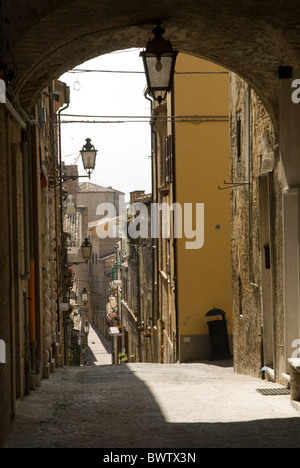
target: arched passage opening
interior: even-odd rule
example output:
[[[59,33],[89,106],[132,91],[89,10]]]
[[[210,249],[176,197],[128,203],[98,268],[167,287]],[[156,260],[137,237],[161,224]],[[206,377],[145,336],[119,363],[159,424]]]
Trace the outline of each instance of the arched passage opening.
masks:
[[[132,136],[122,140],[122,133],[111,117],[112,139],[107,143],[105,134],[109,131],[101,122],[101,116],[96,117],[97,112],[108,115],[117,103],[113,116],[120,113],[122,95],[111,87],[104,85],[104,78],[100,79],[94,63],[79,67],[63,78],[71,85],[78,80],[83,84],[84,108],[89,110],[89,93],[84,93],[88,87],[78,70],[90,69],[88,83],[92,73],[98,78],[93,93],[93,115],[85,118],[91,122],[96,119],[91,132],[96,145],[97,137],[101,148],[98,173],[117,189],[115,174],[124,162],[135,177],[133,197],[140,196],[139,203],[146,201],[153,232],[157,223],[153,206],[167,204],[170,208],[176,205],[181,218],[179,231],[186,231],[175,240],[174,232],[168,240],[159,236],[158,242],[148,231],[148,238],[137,245],[125,241],[118,251],[125,253],[127,267],[124,273],[128,287],[124,300],[125,329],[130,331],[130,344],[126,351],[134,361],[174,362],[208,358],[209,354],[209,340],[205,314],[216,304],[225,310],[230,322],[230,335],[232,335],[231,311],[230,256],[230,216],[229,193],[218,191],[218,185],[230,177],[228,107],[229,71],[207,61],[180,53],[172,97],[163,106],[151,109],[148,100],[144,100],[145,77],[138,81],[132,95],[138,92],[144,101],[138,114],[133,116],[133,103],[130,109],[131,118],[137,119]],[[149,153],[152,163],[147,168],[152,187],[146,198],[142,196],[143,187],[140,163],[131,164],[130,154],[123,162],[125,151],[133,152],[141,132],[145,128],[143,147],[152,139],[152,147]],[[193,229],[184,210],[199,208],[201,204],[206,205],[206,213],[209,220],[205,235],[205,253],[203,258],[201,239],[202,231],[197,210],[197,246],[187,252],[186,245],[188,238],[185,233]],[[90,273],[94,278],[90,285],[95,321],[103,327],[101,315],[106,310],[99,302],[103,295],[96,290],[100,280],[95,272],[103,267],[93,262]],[[98,255],[100,242],[97,238],[96,217],[94,206],[91,201],[91,235]],[[133,342],[138,340],[132,310],[137,312],[136,322],[141,323],[142,343],[139,354]],[[76,129],[84,125],[84,120],[79,119],[80,125],[66,125],[72,116],[62,114],[62,136],[66,133],[65,127]],[[115,168],[104,175],[102,171],[107,151]],[[100,203],[100,193],[89,193],[86,186],[85,194],[77,193],[77,203],[81,204],[82,197],[97,197]],[[128,116],[121,112],[121,126],[127,130],[132,126]],[[174,292],[180,283],[181,302],[180,313],[177,306]],[[142,63],[137,50],[136,63],[132,71],[141,69]],[[85,271],[83,266],[76,278],[86,284],[88,280],[83,278]],[[82,114],[73,104],[71,99],[71,107],[66,112]],[[144,339],[149,327],[152,332],[152,340]],[[109,96],[106,112],[103,93]],[[113,148],[121,145],[119,157]],[[116,259],[113,242],[112,247],[112,261]],[[126,170],[121,186],[126,187]],[[78,93],[72,89],[72,94],[77,102]],[[202,293],[198,295],[196,291],[201,283]],[[118,70],[118,59],[113,69]],[[144,148],[137,159],[142,159]],[[211,255],[218,248],[218,255]],[[152,136],[149,125],[152,121]],[[100,83],[105,89],[99,90]],[[214,218],[214,226],[209,225]],[[106,324],[104,319],[104,334],[106,329]]]

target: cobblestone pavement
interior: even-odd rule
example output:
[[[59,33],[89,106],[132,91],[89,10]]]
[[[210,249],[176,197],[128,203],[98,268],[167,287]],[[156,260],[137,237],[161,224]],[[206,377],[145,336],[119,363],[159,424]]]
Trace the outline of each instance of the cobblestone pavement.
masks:
[[[269,382],[235,374],[230,362],[180,364],[170,365],[148,364],[128,364],[117,366],[110,365],[109,344],[99,340],[99,336],[92,330],[88,341],[91,348],[87,366],[75,368],[60,368],[36,390],[18,404],[16,417],[6,448],[178,448],[300,448],[300,414],[291,404],[289,395],[263,396],[256,391],[261,388],[277,388],[281,386]]]

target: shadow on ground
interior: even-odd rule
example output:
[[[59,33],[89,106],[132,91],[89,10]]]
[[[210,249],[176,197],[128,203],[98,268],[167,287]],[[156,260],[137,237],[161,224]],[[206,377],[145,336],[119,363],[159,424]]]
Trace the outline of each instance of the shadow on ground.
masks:
[[[296,417],[278,417],[240,422],[199,422],[207,401],[203,393],[203,407],[199,403],[193,409],[193,416],[198,422],[168,422],[153,393],[139,376],[140,368],[147,378],[158,369],[159,374],[156,385],[159,393],[166,380],[166,373],[162,367],[139,364],[136,371],[134,365],[108,366],[91,366],[76,368],[62,368],[52,375],[50,380],[44,381],[41,388],[31,393],[24,401],[20,402],[11,435],[5,448],[175,448],[300,448],[300,420],[296,411],[290,413]],[[174,378],[170,387],[170,393],[162,395],[174,408],[174,415],[179,412],[184,418],[184,410],[180,409],[181,398],[188,398],[188,395],[178,396],[183,381]],[[210,379],[210,385],[215,384],[213,375]],[[245,405],[247,405],[247,395],[245,395]],[[189,372],[188,366],[184,371]]]

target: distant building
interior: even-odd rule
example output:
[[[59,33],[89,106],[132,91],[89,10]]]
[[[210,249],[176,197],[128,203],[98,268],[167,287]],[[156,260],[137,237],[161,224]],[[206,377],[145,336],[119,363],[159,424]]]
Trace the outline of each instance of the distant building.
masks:
[[[108,339],[108,329],[106,319],[106,311],[108,299],[111,293],[112,271],[116,264],[116,251],[119,239],[120,238],[110,238],[100,239],[97,233],[97,227],[103,221],[99,220],[89,224],[89,229],[88,233],[92,247],[92,257],[89,264],[90,286],[90,318],[102,334],[104,336]],[[114,218],[110,222],[118,224],[118,219]]]
[[[80,263],[72,267],[75,274],[73,290],[78,306],[78,311],[82,318],[83,323],[87,320],[94,323],[103,335],[108,339],[108,330],[106,322],[106,307],[110,292],[110,285],[112,278],[112,269],[116,262],[116,248],[119,238],[115,237],[100,238],[98,228],[107,222],[104,216],[114,223],[118,224],[118,217],[121,205],[124,201],[124,193],[111,187],[105,187],[89,182],[79,183],[75,181],[76,187],[74,194],[74,182],[70,179],[65,185],[70,195],[65,202],[65,230],[68,234],[68,259],[70,263],[82,261],[80,245],[87,236],[92,246],[91,258],[88,264]],[[97,215],[97,207],[102,204],[110,204],[116,217],[108,217],[113,213],[105,213],[104,209],[101,214]],[[88,290],[88,300],[87,304],[82,304],[80,297],[83,286]],[[75,165],[64,166],[65,175],[76,175]],[[70,214],[73,207],[74,213]]]
[[[102,203],[109,203],[113,205],[116,210],[114,215],[119,216],[120,203],[124,203],[124,199],[125,195],[124,192],[119,191],[110,187],[103,187],[99,185],[89,182],[85,182],[77,184],[77,194],[76,192],[77,204],[79,206],[87,206],[89,210],[88,218],[88,222],[90,223],[102,218],[105,214],[97,215],[97,207]]]
[[[122,277],[122,298],[120,312],[123,328],[123,348],[129,360],[133,362],[160,362],[159,349],[159,345],[157,341],[157,334],[153,333],[152,323],[153,313],[153,249],[151,237],[134,239],[129,236],[122,240],[121,250],[124,261],[120,266]],[[147,207],[149,228],[151,219],[150,215],[152,199],[152,194],[146,194],[142,191],[136,191],[130,193],[131,204],[136,203],[142,203]]]

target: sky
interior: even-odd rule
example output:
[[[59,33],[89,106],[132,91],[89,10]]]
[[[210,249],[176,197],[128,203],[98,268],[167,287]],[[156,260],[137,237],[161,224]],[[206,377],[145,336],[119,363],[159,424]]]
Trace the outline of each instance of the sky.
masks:
[[[106,123],[62,123],[62,158],[65,164],[74,164],[86,139],[91,138],[93,144],[98,151],[95,169],[91,176],[91,182],[107,187],[110,186],[125,193],[128,201],[130,192],[136,190],[143,190],[147,193],[151,193],[151,129],[148,118],[142,122]],[[135,74],[89,72],[91,73],[71,72],[66,73],[59,78],[70,87],[71,95],[69,108],[61,114],[61,121],[68,120],[83,120],[82,118],[64,117],[65,114],[93,116],[86,120],[101,120],[95,116],[118,116],[114,121],[127,119],[122,117],[135,116],[150,116],[150,103],[144,96],[146,81],[142,60],[139,56],[140,51],[136,49],[130,49],[101,56],[77,66],[76,69],[111,71],[138,71],[143,73]],[[79,157],[77,162],[80,175],[86,175]],[[78,180],[85,183],[87,179],[83,178]],[[108,118],[101,119],[107,122]]]

